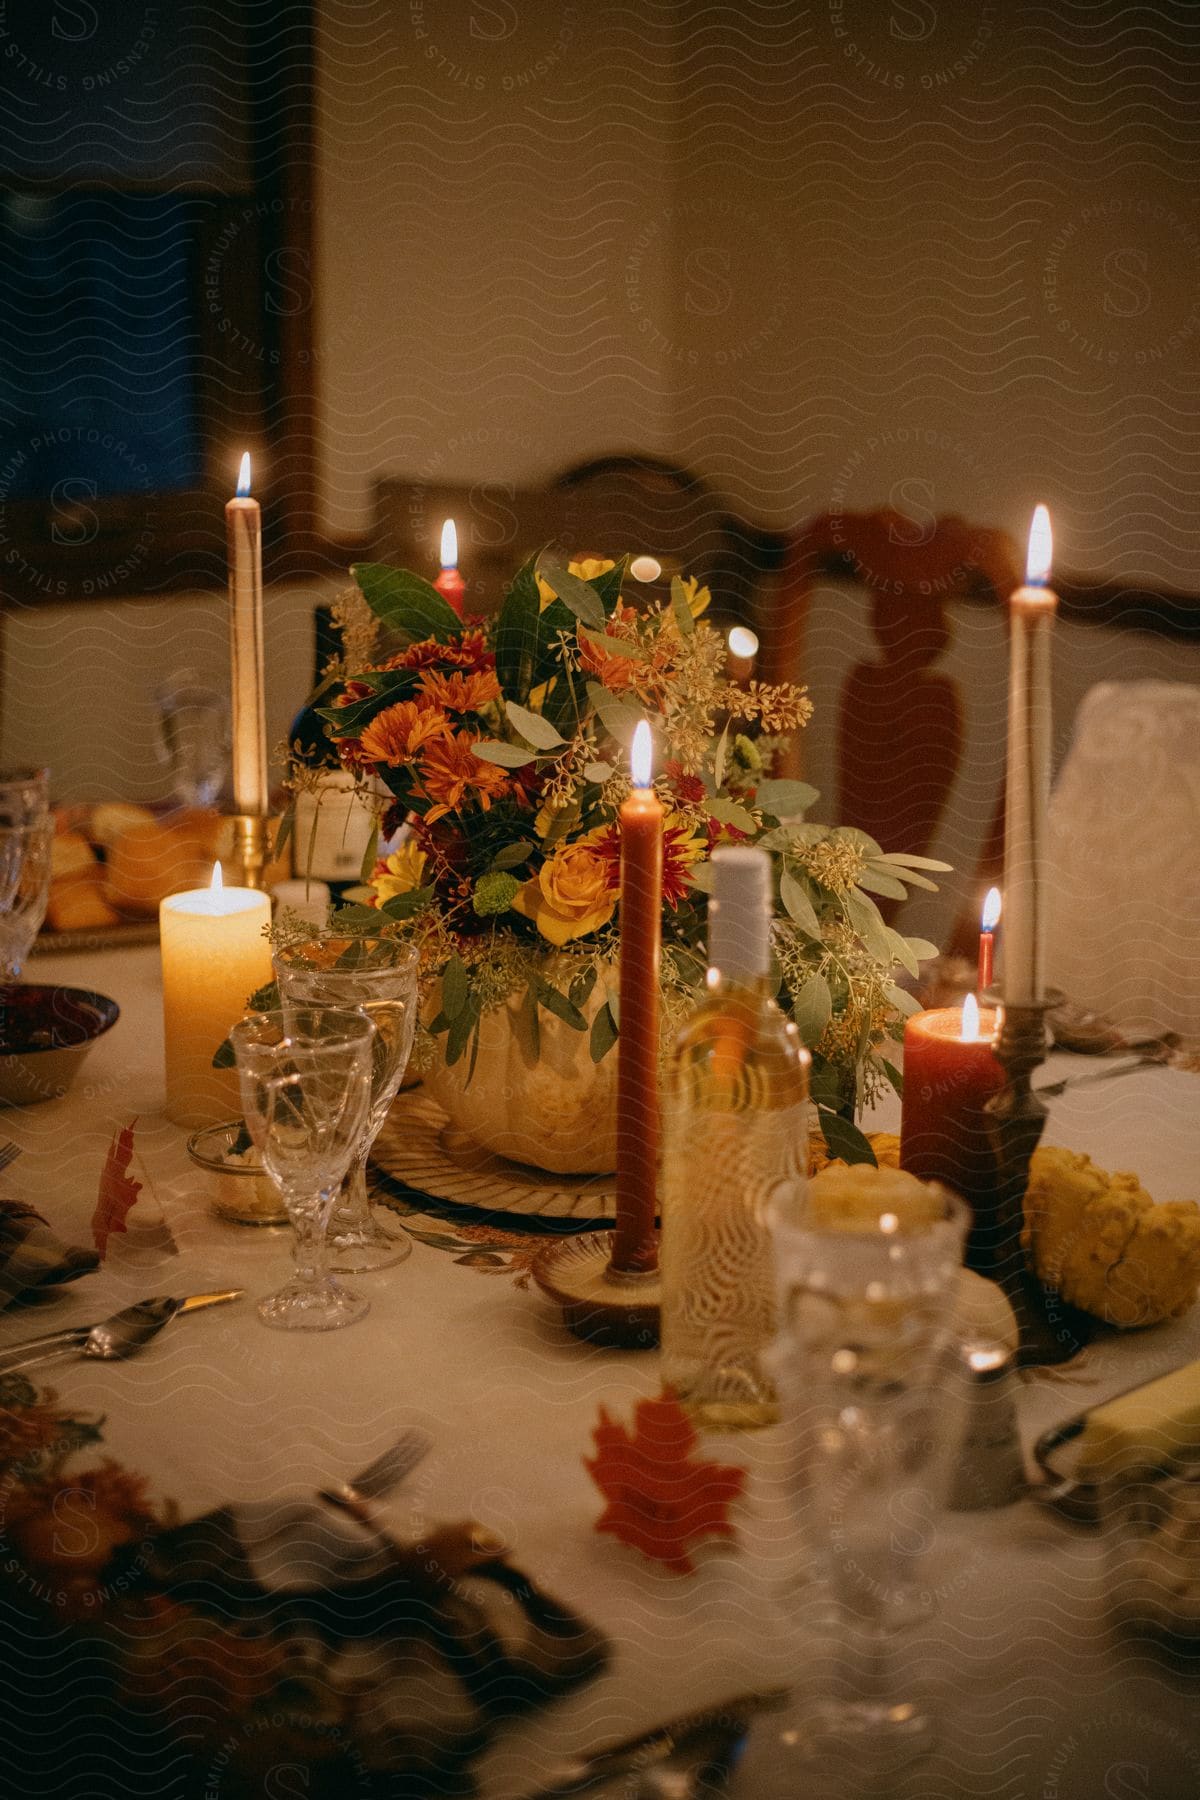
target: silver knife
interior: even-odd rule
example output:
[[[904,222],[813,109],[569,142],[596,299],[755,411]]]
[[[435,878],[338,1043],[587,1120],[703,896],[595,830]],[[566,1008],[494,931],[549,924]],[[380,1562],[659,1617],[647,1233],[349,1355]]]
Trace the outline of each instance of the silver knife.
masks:
[[[73,1352],[93,1360],[116,1361],[134,1355],[176,1316],[238,1298],[245,1290],[224,1290],[183,1297],[152,1297],[120,1310],[104,1321],[67,1328],[5,1347],[0,1353],[0,1374],[12,1373]]]
[[[593,1754],[568,1761],[552,1771],[548,1782],[525,1800],[569,1800],[570,1796],[586,1794],[605,1783],[647,1773],[694,1748],[711,1752],[700,1760],[714,1766],[730,1761],[755,1712],[781,1708],[790,1696],[784,1689],[744,1693],[719,1706],[707,1708],[659,1725],[642,1734],[611,1745]]]

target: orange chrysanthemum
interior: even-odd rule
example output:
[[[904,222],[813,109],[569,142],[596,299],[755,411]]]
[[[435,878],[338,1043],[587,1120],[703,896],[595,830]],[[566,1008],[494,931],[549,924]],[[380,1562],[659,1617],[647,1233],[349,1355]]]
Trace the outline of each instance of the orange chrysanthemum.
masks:
[[[359,741],[359,756],[365,762],[396,767],[411,763],[418,752],[427,746],[450,735],[449,723],[441,712],[414,701],[400,701],[382,711],[364,728]]]
[[[382,666],[385,670],[433,668],[438,665],[475,670],[494,666],[494,657],[481,630],[472,630],[444,644],[430,638],[414,643],[387,660]]]
[[[423,815],[427,824],[461,807],[466,799],[474,796],[483,810],[489,810],[493,800],[508,792],[509,780],[503,769],[476,756],[473,747],[480,740],[475,734],[460,732],[452,736],[431,742],[421,760],[416,791],[433,803]]]
[[[428,701],[446,710],[459,713],[478,712],[487,704],[500,698],[500,687],[494,671],[490,669],[481,669],[464,673],[458,672],[447,674],[432,669],[422,677],[420,691]]]

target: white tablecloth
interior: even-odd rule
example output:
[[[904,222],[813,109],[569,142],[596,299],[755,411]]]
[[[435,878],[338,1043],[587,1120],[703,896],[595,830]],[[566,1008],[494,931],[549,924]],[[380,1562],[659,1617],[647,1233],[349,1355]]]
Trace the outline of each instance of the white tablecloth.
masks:
[[[222,1500],[273,1495],[357,1470],[412,1422],[428,1427],[436,1447],[389,1508],[397,1529],[469,1514],[507,1535],[519,1566],[609,1631],[618,1650],[611,1671],[577,1696],[504,1739],[486,1764],[488,1800],[524,1794],[553,1755],[637,1730],[680,1711],[804,1675],[806,1643],[776,1603],[778,1538],[770,1529],[772,1435],[706,1441],[706,1453],[748,1464],[752,1474],[739,1547],[706,1549],[694,1578],[671,1576],[592,1528],[602,1503],[582,1465],[601,1403],[621,1417],[659,1385],[655,1355],[601,1353],[570,1338],[549,1304],[506,1271],[486,1275],[420,1243],[400,1268],[355,1279],[372,1297],[370,1316],[349,1330],[315,1337],[272,1333],[258,1325],[249,1300],[178,1322],[129,1365],[58,1364],[51,1379],[64,1401],[106,1416],[105,1447],[193,1513]],[[909,1634],[908,1650],[941,1694],[942,1738],[933,1759],[888,1784],[889,1795],[1054,1800],[1200,1795],[1200,1719],[1185,1681],[1108,1634],[1096,1539],[1025,1501],[1004,1511],[950,1516],[937,1527],[927,1574],[941,1601],[933,1620]],[[181,1132],[162,1119],[161,1024],[156,949],[37,959],[30,978],[94,986],[118,999],[123,1013],[63,1101],[0,1113],[0,1130],[23,1149],[0,1188],[39,1207],[66,1239],[87,1243],[99,1172],[114,1129],[137,1117],[135,1168],[145,1192],[102,1269],[53,1302],[52,1323],[93,1319],[140,1296],[242,1284],[251,1298],[279,1283],[288,1261],[287,1233],[224,1225],[208,1211]],[[1200,1085],[1194,1075],[1156,1071],[1070,1094],[1055,1105],[1046,1139],[1086,1150],[1105,1167],[1134,1167],[1157,1199],[1200,1193]],[[1021,1389],[1021,1420],[1027,1441],[1053,1420],[1200,1353],[1200,1317],[1094,1347],[1071,1380],[1047,1376]],[[743,1793],[754,1800],[797,1790],[770,1786],[765,1727]],[[0,1318],[0,1342],[31,1334],[29,1312]],[[178,1251],[167,1255],[151,1226],[164,1217]]]

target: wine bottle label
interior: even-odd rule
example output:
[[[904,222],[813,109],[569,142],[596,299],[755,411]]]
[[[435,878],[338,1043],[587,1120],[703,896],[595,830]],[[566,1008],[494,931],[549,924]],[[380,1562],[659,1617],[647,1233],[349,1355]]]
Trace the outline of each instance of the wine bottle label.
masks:
[[[374,823],[371,806],[356,790],[352,776],[333,774],[322,778],[314,789],[301,792],[297,797],[294,839],[294,866],[297,876],[306,875],[329,882],[358,882]]]

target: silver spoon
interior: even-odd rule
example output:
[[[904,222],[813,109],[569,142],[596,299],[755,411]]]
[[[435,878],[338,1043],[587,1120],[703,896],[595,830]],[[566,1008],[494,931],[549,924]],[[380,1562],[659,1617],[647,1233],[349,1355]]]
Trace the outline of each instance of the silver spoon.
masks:
[[[62,1355],[73,1354],[93,1360],[118,1361],[135,1355],[177,1315],[238,1298],[245,1290],[228,1290],[187,1297],[154,1297],[137,1303],[96,1324],[71,1327],[0,1350],[0,1374],[16,1372]]]

